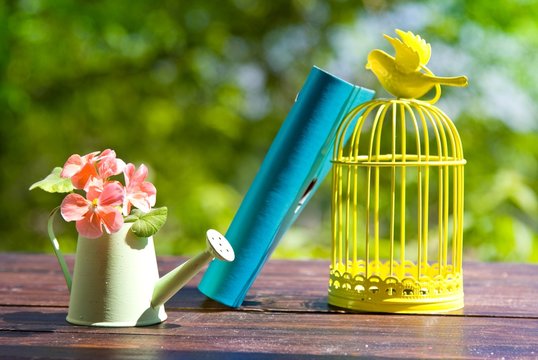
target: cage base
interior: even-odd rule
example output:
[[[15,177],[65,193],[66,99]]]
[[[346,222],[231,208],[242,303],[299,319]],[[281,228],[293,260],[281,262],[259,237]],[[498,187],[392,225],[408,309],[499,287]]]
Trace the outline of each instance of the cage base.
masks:
[[[373,301],[367,298],[353,297],[346,296],[343,294],[333,293],[329,292],[328,301],[329,305],[348,310],[359,312],[397,313],[418,314],[444,313],[459,310],[464,307],[464,299],[463,292],[449,297],[430,299],[418,299],[414,298],[410,299],[396,298],[386,299],[379,301]]]

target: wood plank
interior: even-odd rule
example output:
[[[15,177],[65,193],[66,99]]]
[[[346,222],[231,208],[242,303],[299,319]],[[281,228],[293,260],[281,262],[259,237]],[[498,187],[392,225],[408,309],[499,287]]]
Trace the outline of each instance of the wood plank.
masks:
[[[538,317],[538,265],[499,263],[465,263],[464,269],[465,309],[452,315],[485,316]],[[327,299],[328,261],[302,261],[270,260],[267,264],[249,292],[241,309],[254,311],[329,312],[338,312],[339,310],[328,307]],[[30,255],[0,254],[0,305],[55,306],[68,306],[68,295],[64,280],[54,257],[50,255]],[[168,309],[226,309],[226,307],[203,296],[196,288],[201,277],[201,273],[166,304]],[[159,261],[161,273],[165,273],[185,260],[184,258],[168,257],[160,257]],[[73,257],[69,255],[68,262],[72,266]]]
[[[526,358],[538,357],[538,321],[534,319],[513,319],[474,317],[363,314],[275,313],[259,313],[239,311],[169,311],[169,319],[162,325],[139,328],[95,328],[69,325],[64,321],[65,309],[51,308],[0,307],[0,354],[6,357],[23,358],[50,356],[56,358],[120,357],[147,358],[172,358],[182,355],[200,358],[215,356],[230,358],[256,358],[268,353],[286,355],[296,354],[341,356],[346,355],[390,357],[399,358]]]
[[[463,310],[450,313],[454,315],[481,316],[538,317],[538,266],[527,264],[497,263],[482,263],[473,262],[464,264],[464,280],[465,306]],[[264,269],[249,293],[244,304],[243,308],[261,308],[269,310],[285,311],[286,309],[308,311],[341,311],[330,307],[327,302],[328,262],[322,261],[294,261],[290,263],[280,260],[271,260]]]

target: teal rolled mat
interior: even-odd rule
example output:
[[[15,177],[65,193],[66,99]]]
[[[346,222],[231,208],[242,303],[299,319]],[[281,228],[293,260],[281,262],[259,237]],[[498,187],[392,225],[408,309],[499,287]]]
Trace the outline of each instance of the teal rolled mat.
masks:
[[[215,261],[210,264],[199,285],[199,290],[208,297],[230,307],[240,306],[253,282],[283,235],[295,220],[330,170],[334,142],[337,129],[340,122],[353,108],[373,98],[374,91],[348,83],[316,67],[313,67],[294,104],[269,149],[255,178],[241,204],[225,236],[229,240],[235,251],[235,260],[230,263]]]

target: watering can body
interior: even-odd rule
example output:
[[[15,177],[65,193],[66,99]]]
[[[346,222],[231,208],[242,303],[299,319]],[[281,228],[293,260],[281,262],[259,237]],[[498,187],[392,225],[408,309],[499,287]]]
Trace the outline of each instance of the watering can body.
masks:
[[[129,230],[130,226],[123,226],[117,233],[104,235],[96,239],[90,239],[79,236],[75,261],[67,321],[73,324],[82,325],[118,327],[142,326],[156,324],[166,320],[167,316],[163,305],[152,306],[153,293],[159,277],[154,245],[152,237],[144,238],[137,237]]]
[[[103,235],[93,240],[79,235],[77,246],[73,276],[71,276],[52,227],[55,211],[48,220],[49,236],[70,292],[70,297],[67,321],[72,324],[92,326],[119,327],[143,326],[156,324],[166,320],[167,316],[163,304],[194,277],[206,264],[216,258],[223,261],[234,261],[235,253],[226,238],[216,230],[209,229],[206,234],[207,247],[204,251],[184,262],[162,277],[159,277],[153,237],[137,237],[131,230],[132,223],[125,223],[118,232]]]

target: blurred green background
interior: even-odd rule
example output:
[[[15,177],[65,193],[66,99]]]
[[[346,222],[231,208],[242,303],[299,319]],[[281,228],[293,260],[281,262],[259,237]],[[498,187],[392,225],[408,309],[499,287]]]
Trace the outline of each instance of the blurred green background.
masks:
[[[364,69],[367,53],[377,47],[392,51],[381,34],[394,34],[395,27],[419,33],[432,44],[431,70],[442,76],[468,74],[471,86],[465,89],[445,89],[438,106],[454,119],[462,137],[466,158],[465,259],[538,262],[538,96],[538,2],[521,0],[382,1],[267,1],[257,0],[211,1],[128,1],[22,0],[0,2],[0,193],[1,251],[52,252],[45,230],[49,211],[61,202],[62,195],[27,190],[31,184],[47,175],[54,166],[62,166],[70,154],[113,148],[121,159],[138,164],[145,163],[158,190],[157,206],[169,206],[169,220],[156,237],[158,254],[192,254],[203,248],[203,233],[210,227],[225,231],[312,65],[319,66],[347,80],[377,90],[379,96],[387,96],[372,75]],[[328,178],[276,251],[275,257],[330,259],[330,182]],[[76,235],[73,224],[56,224],[65,252],[74,252]]]

